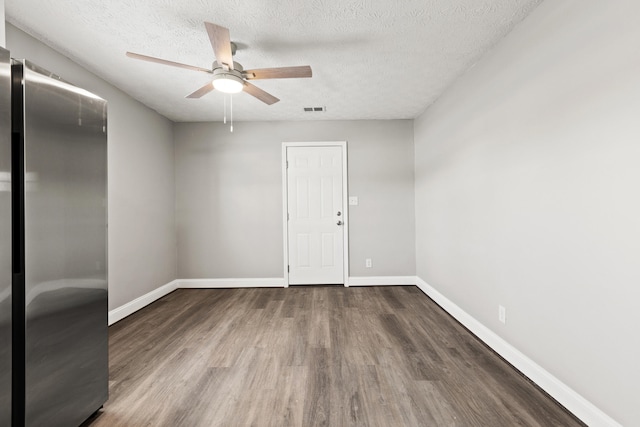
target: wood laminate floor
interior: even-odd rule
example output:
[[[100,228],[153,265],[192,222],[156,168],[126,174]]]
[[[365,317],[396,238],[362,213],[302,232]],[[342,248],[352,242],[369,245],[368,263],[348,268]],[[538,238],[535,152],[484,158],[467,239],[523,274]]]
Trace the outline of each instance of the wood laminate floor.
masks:
[[[110,399],[97,417],[85,423],[84,427],[145,426],[382,426],[578,426],[583,425],[471,335],[417,288],[412,286],[354,288],[308,287],[241,289],[180,289],[110,327]]]

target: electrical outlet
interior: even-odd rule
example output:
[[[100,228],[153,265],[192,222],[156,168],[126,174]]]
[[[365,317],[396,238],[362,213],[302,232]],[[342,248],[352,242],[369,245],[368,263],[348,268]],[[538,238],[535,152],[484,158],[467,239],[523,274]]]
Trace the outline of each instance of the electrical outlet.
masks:
[[[368,259],[365,260],[365,264],[366,268],[371,268],[372,266],[372,260],[368,258]]]
[[[500,305],[499,304],[498,318],[501,323],[506,324],[506,309],[504,306]]]

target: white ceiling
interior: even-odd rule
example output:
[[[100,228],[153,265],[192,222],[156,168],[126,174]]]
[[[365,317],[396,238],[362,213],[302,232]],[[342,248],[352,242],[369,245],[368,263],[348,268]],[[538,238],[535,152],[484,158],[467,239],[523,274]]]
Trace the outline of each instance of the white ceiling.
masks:
[[[127,50],[210,69],[214,56],[203,22],[208,21],[227,27],[239,49],[234,59],[246,68],[310,65],[314,71],[312,79],[257,80],[252,83],[282,99],[271,107],[244,93],[233,96],[234,120],[381,119],[413,119],[425,110],[445,89],[543,0],[272,0],[5,0],[7,21],[37,38],[170,119],[176,121],[220,121],[223,114],[223,94],[213,92],[200,99],[184,99],[186,95],[205,84],[211,78],[208,74],[135,60],[124,56]],[[327,106],[325,113],[304,113],[305,106]]]

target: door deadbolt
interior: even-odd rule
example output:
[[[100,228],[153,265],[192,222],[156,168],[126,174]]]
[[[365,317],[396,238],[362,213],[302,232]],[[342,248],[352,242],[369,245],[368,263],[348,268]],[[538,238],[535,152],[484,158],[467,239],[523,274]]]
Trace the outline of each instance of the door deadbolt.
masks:
[[[338,211],[337,214],[337,216],[341,216],[341,211]]]

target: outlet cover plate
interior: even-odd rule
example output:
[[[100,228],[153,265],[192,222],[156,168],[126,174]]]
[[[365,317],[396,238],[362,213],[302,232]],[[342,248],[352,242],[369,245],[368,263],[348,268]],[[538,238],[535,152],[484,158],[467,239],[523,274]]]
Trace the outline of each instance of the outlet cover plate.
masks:
[[[504,306],[500,305],[499,304],[499,308],[498,317],[500,322],[504,324],[506,324],[506,309]]]

